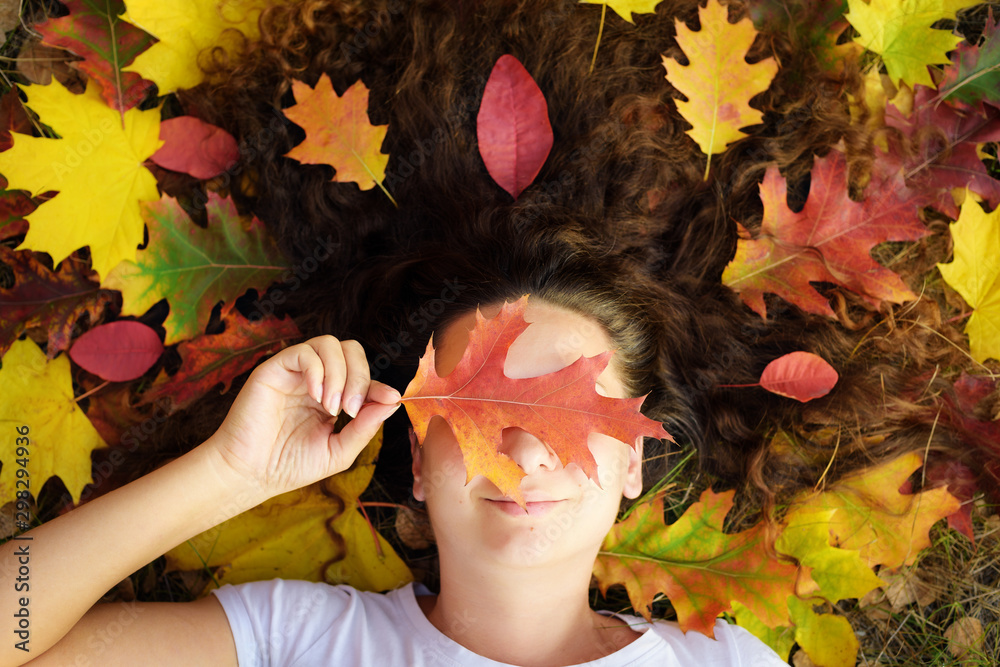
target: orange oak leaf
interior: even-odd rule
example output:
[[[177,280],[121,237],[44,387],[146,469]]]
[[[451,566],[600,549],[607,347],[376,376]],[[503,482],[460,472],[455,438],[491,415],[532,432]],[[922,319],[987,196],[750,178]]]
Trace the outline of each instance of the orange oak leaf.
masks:
[[[403,396],[403,402],[418,439],[423,442],[432,416],[440,415],[449,423],[460,445],[467,472],[467,481],[480,474],[495,484],[503,494],[525,507],[520,481],[525,474],[514,460],[499,451],[503,428],[519,427],[540,439],[555,451],[563,465],[576,463],[589,478],[597,482],[597,465],[586,443],[591,432],[603,433],[632,446],[642,436],[672,439],[660,425],[638,411],[645,397],[618,399],[599,395],[595,389],[596,380],[611,359],[612,351],[579,360],[561,370],[534,378],[514,379],[506,377],[503,370],[508,348],[529,325],[522,317],[527,301],[526,295],[513,304],[505,303],[497,317],[487,321],[477,309],[475,328],[469,332],[469,343],[458,366],[443,379],[436,374],[433,339],[420,360],[418,370]]]
[[[324,73],[313,88],[298,80],[293,80],[293,93],[297,104],[284,110],[285,116],[306,130],[306,139],[285,155],[305,164],[324,164],[333,166],[336,171],[332,180],[339,182],[355,182],[361,190],[367,190],[384,180],[388,156],[380,151],[388,126],[372,126],[367,113],[369,89],[359,80],[341,96],[336,95],[329,77]]]
[[[301,338],[301,333],[289,316],[279,321],[276,317],[251,320],[242,317],[235,311],[232,302],[223,306],[222,317],[225,329],[222,333],[197,337],[180,343],[177,350],[182,360],[181,367],[173,377],[161,371],[157,378],[142,395],[137,405],[157,404],[162,405],[169,400],[171,414],[194,403],[216,385],[221,385],[223,393],[229,389],[231,381],[239,375],[252,369],[263,355],[277,352],[290,341]]]
[[[602,593],[615,583],[624,584],[633,607],[648,618],[654,597],[662,592],[668,597],[677,613],[680,628],[685,632],[692,629],[713,637],[713,626],[717,615],[732,609],[732,601],[738,601],[769,627],[789,624],[787,598],[794,593],[799,566],[773,558],[766,547],[769,538],[765,524],[760,523],[747,530],[733,534],[723,533],[723,521],[733,504],[734,490],[716,494],[709,489],[675,523],[665,526],[662,496],[636,507],[627,519],[614,525],[603,544],[594,567],[594,573]]]
[[[885,241],[916,240],[930,233],[918,219],[918,208],[925,203],[921,195],[905,187],[901,173],[887,174],[869,184],[864,201],[856,202],[849,198],[846,160],[838,151],[814,162],[809,197],[802,211],[793,212],[786,203],[787,183],[774,166],[769,168],[760,187],[764,214],[759,234],[753,239],[744,236],[738,241],[735,256],[723,273],[722,282],[740,293],[744,302],[759,315],[766,318],[765,293],[773,293],[808,312],[834,317],[828,302],[810,283],[821,281],[835,283],[859,294],[874,307],[882,300],[899,303],[916,297],[897,275],[876,262],[869,253],[874,246]]]

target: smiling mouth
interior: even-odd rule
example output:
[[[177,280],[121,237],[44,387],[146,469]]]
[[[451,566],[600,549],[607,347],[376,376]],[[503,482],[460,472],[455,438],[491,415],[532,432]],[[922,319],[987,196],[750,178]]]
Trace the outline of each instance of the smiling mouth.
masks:
[[[521,517],[530,516],[540,516],[546,514],[554,509],[564,501],[560,500],[530,501],[526,503],[526,510],[512,500],[505,498],[499,499],[485,499],[489,504],[502,512],[511,516]]]

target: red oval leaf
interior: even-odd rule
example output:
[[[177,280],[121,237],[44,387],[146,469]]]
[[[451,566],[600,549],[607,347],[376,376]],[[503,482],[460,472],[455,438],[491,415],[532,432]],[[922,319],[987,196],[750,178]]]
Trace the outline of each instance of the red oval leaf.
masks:
[[[153,365],[163,352],[163,346],[157,333],[149,327],[141,323],[133,321],[119,321],[95,327],[78,338],[69,353],[74,362],[86,370],[106,380],[117,382],[132,380],[141,376]]]
[[[803,351],[797,351],[782,356],[769,363],[761,375],[760,384],[763,388],[773,393],[805,402],[826,395],[838,381],[839,375],[833,367],[819,356]]]
[[[222,173],[240,157],[236,139],[226,131],[192,116],[180,116],[162,122],[160,128],[160,137],[165,143],[150,159],[155,163],[164,168],[188,174],[200,180],[212,178]]]
[[[533,181],[547,158],[553,143],[553,135],[547,112],[547,104],[542,92],[522,64],[512,55],[503,55],[497,61],[486,84],[477,120],[477,135],[480,154],[492,178],[515,198]]]

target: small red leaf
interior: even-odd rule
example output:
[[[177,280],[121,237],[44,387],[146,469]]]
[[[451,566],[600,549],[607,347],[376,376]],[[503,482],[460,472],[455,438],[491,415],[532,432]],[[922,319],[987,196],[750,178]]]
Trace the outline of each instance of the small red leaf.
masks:
[[[133,321],[117,321],[108,324],[97,326],[79,337],[69,352],[73,361],[86,370],[106,380],[117,382],[128,381],[139,377],[153,365],[163,352],[163,346],[157,333],[149,327],[141,323]]]
[[[480,154],[492,178],[505,190],[515,198],[534,180],[548,156],[553,143],[553,135],[547,112],[547,104],[542,92],[522,64],[512,55],[503,55],[497,61],[486,84],[477,120],[477,135]]]
[[[773,393],[805,402],[826,395],[836,383],[839,377],[835,369],[821,357],[807,352],[797,351],[782,356],[769,363],[761,375],[760,384],[763,388]]]
[[[153,162],[164,168],[188,174],[201,180],[212,178],[222,173],[240,157],[236,139],[226,131],[192,116],[180,116],[162,122],[160,126],[160,138],[166,143],[150,158]]]

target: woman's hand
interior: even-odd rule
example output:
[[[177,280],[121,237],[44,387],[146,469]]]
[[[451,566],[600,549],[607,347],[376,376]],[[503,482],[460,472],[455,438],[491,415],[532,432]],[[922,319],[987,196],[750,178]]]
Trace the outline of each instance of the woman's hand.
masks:
[[[399,407],[400,393],[391,387],[370,379],[369,365],[362,346],[356,340],[342,341],[328,334],[285,349],[263,363],[252,372],[219,429],[204,446],[216,449],[226,473],[233,472],[238,483],[249,485],[244,490],[263,500],[311,483],[347,469],[375,434],[383,421]],[[337,434],[333,433],[334,422],[342,409],[355,418]]]

